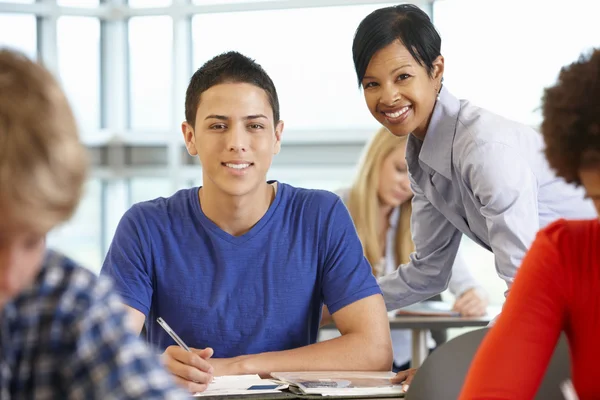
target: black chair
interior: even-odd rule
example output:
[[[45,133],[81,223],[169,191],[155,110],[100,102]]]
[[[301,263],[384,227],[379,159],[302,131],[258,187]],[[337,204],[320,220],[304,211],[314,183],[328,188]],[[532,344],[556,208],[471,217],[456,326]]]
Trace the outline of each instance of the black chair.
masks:
[[[571,368],[569,348],[566,336],[562,334],[558,342],[543,379],[541,383],[535,398],[536,400],[559,399],[563,400],[564,398],[560,389],[560,384],[566,380],[571,378]]]
[[[481,342],[489,328],[484,328],[471,331],[455,338],[442,345],[429,355],[416,374],[405,397],[408,400],[456,400],[459,395],[472,360]],[[560,339],[539,389],[535,398],[540,400],[557,399],[563,399],[560,389],[560,384],[570,376],[570,360],[566,338],[563,334]]]

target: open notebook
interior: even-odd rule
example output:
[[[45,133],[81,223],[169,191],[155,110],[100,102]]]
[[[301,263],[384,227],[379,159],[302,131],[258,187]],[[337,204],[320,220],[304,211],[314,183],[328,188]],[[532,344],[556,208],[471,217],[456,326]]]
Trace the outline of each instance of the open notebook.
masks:
[[[333,396],[384,396],[393,395],[398,397],[404,394],[402,390],[402,386],[398,384],[392,384],[389,379],[396,375],[391,372],[354,372],[332,371],[325,371],[323,372],[275,372],[271,373],[272,377],[284,383],[288,384],[297,388],[300,393],[308,395]]]

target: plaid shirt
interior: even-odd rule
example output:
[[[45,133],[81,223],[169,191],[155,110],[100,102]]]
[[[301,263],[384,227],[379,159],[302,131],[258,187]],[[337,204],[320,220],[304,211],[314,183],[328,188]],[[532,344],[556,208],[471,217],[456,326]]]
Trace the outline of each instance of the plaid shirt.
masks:
[[[46,255],[43,266],[35,283],[4,307],[0,321],[0,400],[17,399],[177,399],[190,398],[188,394],[176,388],[170,375],[161,367],[159,358],[132,333],[126,330],[126,312],[119,297],[112,292],[110,281],[98,277],[56,253],[49,251]]]

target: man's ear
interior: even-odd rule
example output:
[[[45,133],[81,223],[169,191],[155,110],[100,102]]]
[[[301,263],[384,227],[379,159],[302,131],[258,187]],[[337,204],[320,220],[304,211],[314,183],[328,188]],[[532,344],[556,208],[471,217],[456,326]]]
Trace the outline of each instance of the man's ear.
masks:
[[[181,126],[182,131],[184,138],[185,144],[188,152],[190,156],[194,156],[198,155],[198,153],[195,144],[195,137],[194,128],[186,121],[184,121]]]
[[[281,148],[281,140],[284,127],[284,122],[281,120],[276,124],[275,129],[275,138],[276,140],[274,146],[274,154],[278,154]]]

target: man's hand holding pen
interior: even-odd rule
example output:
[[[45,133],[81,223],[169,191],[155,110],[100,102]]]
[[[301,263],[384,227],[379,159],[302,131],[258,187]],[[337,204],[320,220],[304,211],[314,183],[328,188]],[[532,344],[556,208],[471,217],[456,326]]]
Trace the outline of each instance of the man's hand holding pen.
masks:
[[[188,351],[177,345],[173,345],[168,347],[162,355],[164,365],[174,376],[178,384],[193,393],[205,391],[213,378],[215,370],[209,361],[213,354],[213,349],[209,348],[203,349],[196,349],[192,348]]]

